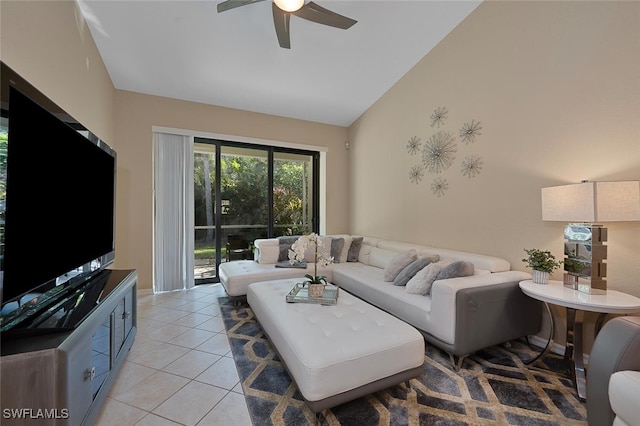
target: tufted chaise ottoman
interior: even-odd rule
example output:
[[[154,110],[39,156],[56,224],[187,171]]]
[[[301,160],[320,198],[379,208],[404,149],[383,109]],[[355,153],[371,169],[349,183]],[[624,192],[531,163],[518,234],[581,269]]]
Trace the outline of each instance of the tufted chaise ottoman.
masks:
[[[249,284],[258,281],[265,281],[265,275],[270,280],[294,278],[299,278],[298,281],[302,280],[305,274],[309,273],[313,273],[313,266],[308,266],[309,270],[294,268],[276,268],[274,264],[261,264],[251,260],[243,260],[239,261],[227,262],[221,264],[219,268],[219,279],[228,295],[234,298],[246,296]],[[330,275],[326,273],[322,275]]]
[[[423,336],[415,329],[406,323],[344,291],[340,291],[337,305],[330,306],[302,303],[287,303],[284,298],[300,279],[286,279],[249,284],[247,300],[256,317],[302,395],[313,411],[317,412],[408,380],[421,374],[425,348]]]

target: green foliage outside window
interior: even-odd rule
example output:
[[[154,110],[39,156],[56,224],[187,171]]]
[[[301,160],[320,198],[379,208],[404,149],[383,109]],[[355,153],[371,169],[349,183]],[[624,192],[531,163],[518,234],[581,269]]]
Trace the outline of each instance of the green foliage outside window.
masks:
[[[264,225],[264,228],[254,231],[264,233],[268,220],[268,166],[266,158],[246,156],[221,155],[221,173],[222,225]],[[311,194],[306,194],[310,171],[308,162],[276,159],[274,163],[273,189],[273,218],[276,235],[294,235],[311,232],[310,218],[312,205]],[[215,188],[215,158],[208,154],[196,154],[194,177],[195,226],[212,226],[214,222]],[[206,251],[210,254],[211,246],[203,243],[213,239],[213,229],[205,234],[205,230],[196,234],[196,252],[200,251],[203,256]],[[252,240],[266,235],[249,235],[247,239]]]

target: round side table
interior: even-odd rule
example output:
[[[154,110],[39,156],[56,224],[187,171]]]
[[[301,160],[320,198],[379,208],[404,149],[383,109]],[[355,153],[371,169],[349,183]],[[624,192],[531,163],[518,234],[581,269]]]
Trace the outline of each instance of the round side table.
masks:
[[[566,287],[559,281],[551,281],[547,284],[537,284],[530,280],[519,282],[520,289],[528,296],[543,302],[551,321],[551,331],[549,339],[543,351],[528,364],[533,364],[544,357],[550,350],[555,327],[555,322],[548,304],[565,307],[567,316],[566,339],[564,358],[569,366],[569,371],[579,396],[582,400],[586,400],[586,375],[584,366],[583,341],[583,320],[584,312],[594,312],[599,313],[596,323],[595,330],[596,336],[602,326],[607,314],[631,314],[640,312],[640,298],[621,292],[613,290],[607,290],[605,294],[588,294]]]

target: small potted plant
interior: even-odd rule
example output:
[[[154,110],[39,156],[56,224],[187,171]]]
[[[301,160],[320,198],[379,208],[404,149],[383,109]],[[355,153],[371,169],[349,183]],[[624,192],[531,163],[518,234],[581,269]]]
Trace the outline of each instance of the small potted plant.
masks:
[[[555,256],[550,252],[537,249],[524,249],[528,256],[522,260],[529,267],[533,269],[533,273],[532,274],[534,283],[543,284],[547,284],[549,280],[549,276],[555,269],[559,268],[562,262],[556,260]]]
[[[304,278],[309,278],[302,284],[308,287],[309,297],[322,297],[324,292],[324,288],[327,284],[325,276],[317,274],[317,267],[318,263],[325,267],[334,262],[332,257],[328,256],[325,251],[318,252],[318,248],[323,246],[322,240],[316,233],[300,236],[294,243],[289,251],[288,256],[292,265],[297,261],[304,261],[307,248],[310,244],[314,246],[314,275],[306,274]]]

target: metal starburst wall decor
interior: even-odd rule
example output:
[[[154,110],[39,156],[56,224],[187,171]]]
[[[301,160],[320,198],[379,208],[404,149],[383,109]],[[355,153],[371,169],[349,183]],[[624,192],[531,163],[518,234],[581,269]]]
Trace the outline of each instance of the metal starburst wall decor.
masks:
[[[444,121],[445,121],[448,115],[448,111],[446,107],[437,107],[432,114],[430,118],[431,120],[431,127],[438,127],[438,128],[442,125],[444,125]]]
[[[407,150],[410,155],[415,155],[419,150],[421,145],[420,138],[416,136],[412,136],[407,143]]]
[[[422,179],[424,175],[424,171],[422,167],[423,166],[417,165],[411,168],[409,173],[409,177],[410,181],[416,184],[418,184]]]
[[[475,177],[479,174],[482,169],[482,162],[480,158],[476,155],[468,155],[462,162],[461,171],[463,175],[471,179]]]
[[[459,132],[460,139],[467,144],[475,142],[477,136],[481,135],[480,130],[482,130],[481,123],[471,119],[471,122],[464,123]]]
[[[431,189],[433,193],[433,194],[439,197],[443,196],[448,188],[448,183],[446,179],[440,178],[436,178],[431,184]]]
[[[455,155],[457,148],[453,137],[449,132],[439,131],[428,139],[423,148],[423,163],[428,172],[438,174],[448,169],[452,164],[455,159]]]
[[[462,143],[460,149],[462,151],[467,150],[470,145],[475,143],[482,134],[483,127],[481,121],[473,119],[464,122],[455,130],[448,131],[447,129],[438,130],[424,141],[418,136],[411,136],[406,143],[406,152],[412,156],[421,153],[421,164],[411,166],[408,175],[410,182],[418,185],[423,179],[427,173],[441,176],[433,179],[430,184],[430,188],[433,194],[438,197],[444,196],[449,188],[449,182],[442,175],[451,168],[458,154],[457,136]],[[460,162],[460,173],[469,179],[477,177],[483,171],[483,162],[480,156],[466,152]],[[448,107],[440,106],[434,109],[430,117],[430,127],[439,128],[445,126],[449,113]]]

